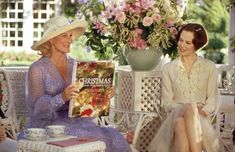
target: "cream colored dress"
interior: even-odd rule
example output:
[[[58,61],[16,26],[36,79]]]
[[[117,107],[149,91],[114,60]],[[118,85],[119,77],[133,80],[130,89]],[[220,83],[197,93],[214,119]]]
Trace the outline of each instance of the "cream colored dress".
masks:
[[[173,152],[173,145],[174,133],[173,129],[176,118],[178,117],[182,107],[181,105],[185,103],[195,103],[204,107],[201,109],[208,113],[212,114],[216,110],[218,103],[219,99],[217,86],[217,74],[215,64],[209,60],[198,57],[196,61],[193,65],[190,74],[188,75],[182,63],[180,57],[171,62],[167,64],[163,67],[163,102],[164,106],[169,113],[166,119],[161,126],[158,132],[150,144],[149,149],[150,152]],[[219,148],[219,141],[211,123],[210,117],[208,119],[201,117],[198,119],[201,121],[203,134],[203,145],[207,152],[217,152]]]

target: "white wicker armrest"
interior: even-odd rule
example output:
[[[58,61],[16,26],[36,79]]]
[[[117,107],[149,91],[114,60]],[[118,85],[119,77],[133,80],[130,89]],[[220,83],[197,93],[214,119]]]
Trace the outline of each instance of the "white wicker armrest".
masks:
[[[1,119],[0,117],[0,126],[3,126],[5,128],[6,132],[10,138],[15,139],[16,139],[16,134],[13,120],[9,118],[7,118]]]

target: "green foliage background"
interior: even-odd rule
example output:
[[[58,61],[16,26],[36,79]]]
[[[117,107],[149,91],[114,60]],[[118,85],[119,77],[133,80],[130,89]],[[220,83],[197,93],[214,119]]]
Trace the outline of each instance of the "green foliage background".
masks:
[[[207,30],[209,41],[208,45],[204,48],[205,53],[205,57],[210,59],[216,63],[224,63],[225,61],[225,54],[221,52],[221,50],[228,47],[228,32],[229,20],[228,5],[228,1],[216,0],[204,0],[204,4],[202,5],[197,5],[195,0],[189,0],[186,15],[194,22],[201,23]]]

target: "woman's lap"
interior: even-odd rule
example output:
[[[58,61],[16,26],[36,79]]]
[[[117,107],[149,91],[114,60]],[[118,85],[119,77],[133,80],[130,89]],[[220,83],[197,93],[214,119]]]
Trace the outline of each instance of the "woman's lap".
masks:
[[[174,127],[176,119],[182,114],[183,106],[181,106],[171,111],[173,112],[169,113],[167,117],[162,124],[156,135],[151,142],[150,145],[149,150],[150,148],[150,152],[161,151],[167,152],[171,152],[173,147],[172,144],[174,137]],[[209,152],[216,152],[216,148],[217,149],[219,144],[218,142],[218,138],[214,129],[213,128],[213,127],[208,119],[201,116],[200,119],[202,126],[203,136],[203,140],[207,142],[203,142],[204,146],[208,149],[212,149],[210,150],[206,150]],[[210,146],[213,145],[215,146]]]

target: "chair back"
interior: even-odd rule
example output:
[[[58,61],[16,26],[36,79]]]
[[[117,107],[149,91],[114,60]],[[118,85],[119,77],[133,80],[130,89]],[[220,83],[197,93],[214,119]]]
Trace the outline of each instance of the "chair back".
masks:
[[[230,89],[231,91],[235,91],[234,89],[235,81],[235,66],[226,64],[220,64],[222,65],[217,65],[218,77],[218,85],[219,89]]]
[[[0,68],[1,74],[4,78],[3,79],[2,78],[0,83],[3,84],[2,87],[6,95],[2,101],[1,108],[3,112],[6,117],[6,120],[2,120],[2,123],[5,122],[6,126],[10,126],[13,138],[17,139],[16,138],[16,133],[20,131],[20,130],[24,125],[26,121],[26,117],[28,116],[28,111],[26,107],[25,100],[25,84],[26,76],[28,69],[28,67],[2,67]]]

